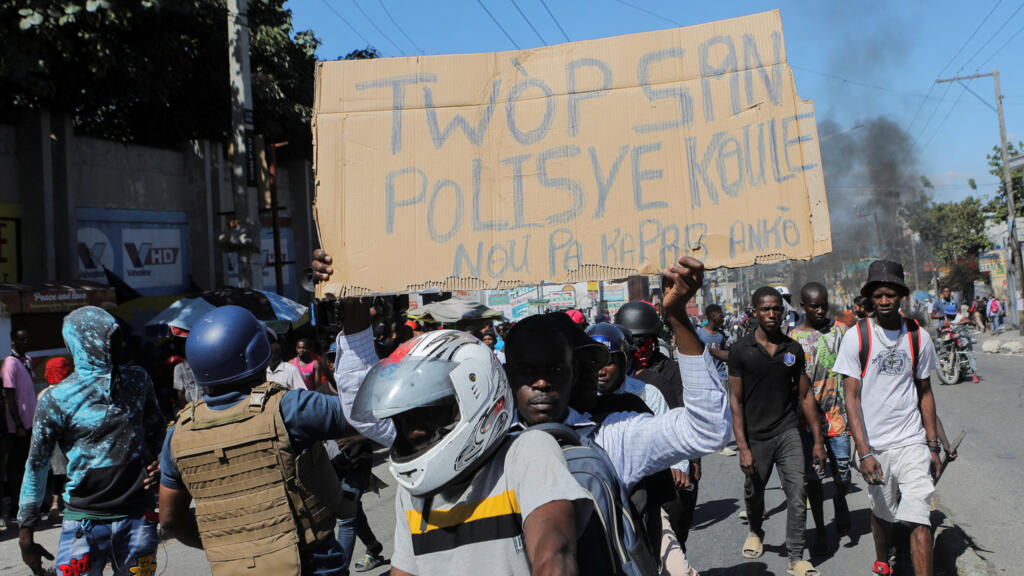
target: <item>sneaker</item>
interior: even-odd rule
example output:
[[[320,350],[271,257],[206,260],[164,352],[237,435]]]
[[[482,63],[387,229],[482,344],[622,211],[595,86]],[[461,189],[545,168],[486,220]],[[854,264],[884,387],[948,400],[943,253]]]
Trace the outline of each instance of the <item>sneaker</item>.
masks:
[[[367,552],[360,561],[356,562],[353,566],[356,572],[361,572],[368,571],[387,563],[387,559],[381,555],[377,555]]]
[[[975,383],[979,383],[981,380],[976,374],[972,376],[972,382]]]
[[[724,456],[733,456],[737,454],[735,450],[727,446],[719,450],[717,454]]]

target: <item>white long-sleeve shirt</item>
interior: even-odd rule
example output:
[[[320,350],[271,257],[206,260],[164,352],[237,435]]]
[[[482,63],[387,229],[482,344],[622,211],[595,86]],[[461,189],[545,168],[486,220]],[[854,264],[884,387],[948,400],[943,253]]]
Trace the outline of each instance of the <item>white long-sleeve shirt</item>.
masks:
[[[720,378],[712,356],[705,350],[701,356],[676,355],[683,383],[684,407],[669,410],[661,415],[640,414],[629,412],[612,413],[603,420],[594,437],[595,442],[608,454],[627,493],[644,477],[673,466],[683,460],[691,460],[718,450],[728,442],[731,436],[732,419],[726,386]],[[578,427],[594,424],[590,416],[571,409],[565,424]]]
[[[627,375],[622,384],[613,394],[632,394],[642,399],[651,410],[656,417],[666,413],[670,410],[661,392],[657,387]],[[689,460],[682,460],[671,467],[677,469],[685,473],[689,472]]]
[[[364,436],[384,446],[390,447],[395,440],[396,434],[393,422],[389,419],[381,421],[363,422],[353,419],[351,413],[355,398],[366,375],[378,360],[374,344],[372,330],[368,329],[349,335],[342,333],[337,336],[336,346],[335,378],[345,418],[354,429]]]

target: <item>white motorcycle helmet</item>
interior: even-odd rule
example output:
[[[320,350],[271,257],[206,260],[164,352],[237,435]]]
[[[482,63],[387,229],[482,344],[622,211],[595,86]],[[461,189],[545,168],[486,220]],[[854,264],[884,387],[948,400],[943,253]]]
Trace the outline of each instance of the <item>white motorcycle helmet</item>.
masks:
[[[355,420],[369,421],[390,418],[395,420],[399,435],[391,450],[389,467],[397,482],[415,496],[430,495],[472,470],[500,444],[511,424],[514,407],[512,394],[503,368],[488,346],[467,333],[453,330],[440,330],[426,333],[403,344],[393,354],[375,364],[364,380],[353,404],[352,415]],[[444,406],[451,406],[450,416],[438,428],[426,447],[413,452],[401,435],[401,415],[418,408],[439,407],[435,414],[445,415]]]

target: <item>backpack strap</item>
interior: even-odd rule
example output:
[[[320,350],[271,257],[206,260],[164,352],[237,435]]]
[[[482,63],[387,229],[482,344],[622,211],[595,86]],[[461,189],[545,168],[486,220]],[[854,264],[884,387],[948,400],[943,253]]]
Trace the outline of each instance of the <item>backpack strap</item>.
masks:
[[[866,371],[871,350],[871,333],[869,320],[865,318],[858,321],[856,326],[859,340],[859,356],[861,371],[861,380],[863,380]]]
[[[912,379],[916,381],[917,377],[920,355],[920,336],[919,325],[917,321],[909,318],[905,318],[905,323],[911,343],[912,369]]]
[[[531,425],[526,431],[532,431],[537,430],[545,432],[554,437],[560,446],[581,446],[581,439],[576,430],[566,424],[554,422]]]

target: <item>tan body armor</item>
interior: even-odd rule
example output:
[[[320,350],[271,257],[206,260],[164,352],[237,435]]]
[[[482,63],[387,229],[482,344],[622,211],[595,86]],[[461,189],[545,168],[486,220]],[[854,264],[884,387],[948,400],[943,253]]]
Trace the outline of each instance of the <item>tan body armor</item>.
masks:
[[[341,505],[340,485],[321,442],[297,455],[293,449],[278,407],[285,389],[275,384],[267,383],[253,389],[249,398],[226,410],[212,410],[201,400],[192,403],[179,413],[171,443],[171,449],[183,483],[196,502],[196,518],[204,549],[215,576],[300,573],[300,551],[316,547],[332,535]]]

